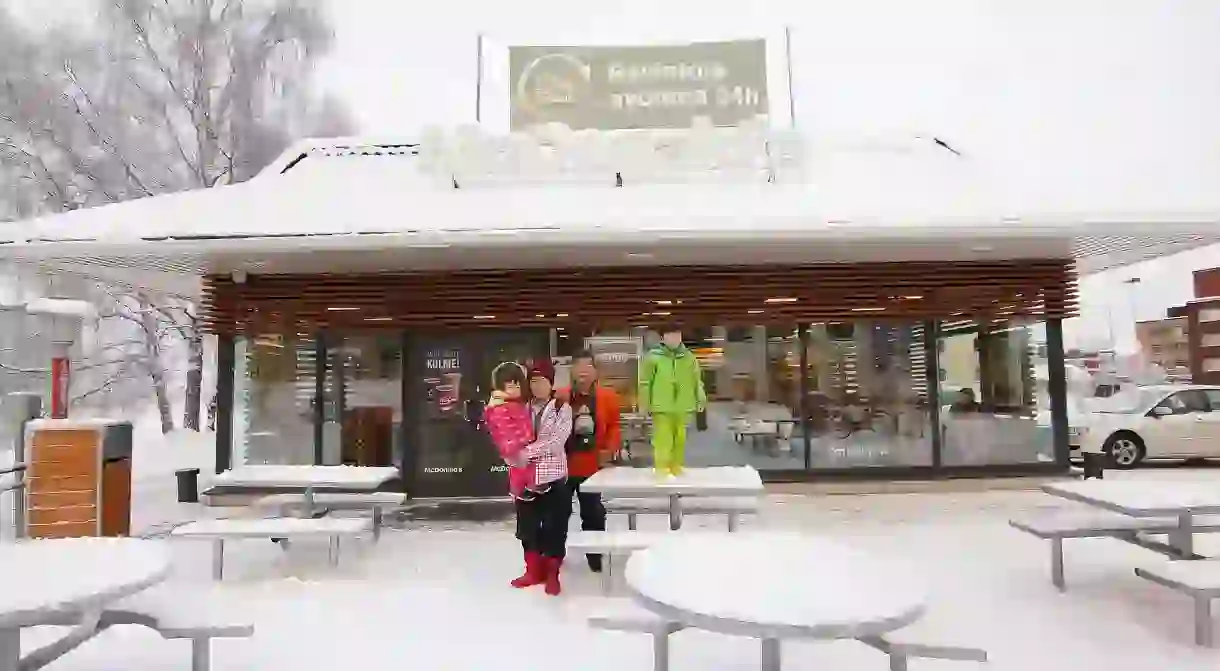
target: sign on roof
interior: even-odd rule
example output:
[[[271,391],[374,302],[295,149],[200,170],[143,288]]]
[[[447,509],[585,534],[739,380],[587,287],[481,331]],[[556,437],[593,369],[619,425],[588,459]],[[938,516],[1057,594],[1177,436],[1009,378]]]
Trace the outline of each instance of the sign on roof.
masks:
[[[695,117],[707,117],[716,126],[732,126],[769,112],[766,41],[762,39],[639,46],[509,46],[510,130],[520,130],[541,124],[557,122],[574,129],[597,129],[602,130],[688,128]]]
[[[804,144],[794,130],[771,129],[765,117],[758,117],[731,128],[715,128],[709,119],[701,117],[686,131],[574,131],[559,123],[534,127],[528,132],[493,136],[474,126],[459,128],[451,134],[436,128],[426,131],[419,148],[419,168],[436,178],[439,186],[462,188],[493,185],[522,186],[529,184],[585,184],[611,187],[650,184],[801,182],[801,169],[804,163]]]

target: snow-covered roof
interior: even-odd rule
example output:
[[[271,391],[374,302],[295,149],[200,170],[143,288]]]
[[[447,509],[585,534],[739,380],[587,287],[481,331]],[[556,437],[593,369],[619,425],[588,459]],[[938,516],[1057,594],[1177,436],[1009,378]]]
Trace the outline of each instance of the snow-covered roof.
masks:
[[[1156,174],[1130,178],[1082,178],[1074,183],[1045,184],[998,178],[993,167],[921,140],[811,146],[802,183],[567,185],[453,188],[420,171],[416,146],[406,141],[331,140],[301,143],[248,183],[132,201],[23,222],[0,233],[0,257],[44,263],[93,264],[136,275],[151,271],[164,272],[163,283],[204,272],[268,272],[470,266],[505,263],[504,250],[513,250],[513,263],[547,265],[581,254],[585,263],[615,264],[643,249],[668,255],[653,262],[802,262],[1074,256],[1084,274],[1220,241],[1220,198],[1215,177],[1199,174],[1197,180],[1158,180]],[[297,257],[310,252],[316,268]]]

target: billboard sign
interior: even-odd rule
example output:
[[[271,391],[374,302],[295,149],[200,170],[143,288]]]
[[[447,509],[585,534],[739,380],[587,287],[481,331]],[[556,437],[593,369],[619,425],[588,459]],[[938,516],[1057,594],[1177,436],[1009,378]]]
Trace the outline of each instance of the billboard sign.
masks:
[[[715,127],[732,126],[769,113],[767,44],[764,38],[665,45],[621,46],[512,46],[508,47],[509,130],[517,131],[548,123],[560,123],[574,130],[689,129],[697,116],[710,119]]]

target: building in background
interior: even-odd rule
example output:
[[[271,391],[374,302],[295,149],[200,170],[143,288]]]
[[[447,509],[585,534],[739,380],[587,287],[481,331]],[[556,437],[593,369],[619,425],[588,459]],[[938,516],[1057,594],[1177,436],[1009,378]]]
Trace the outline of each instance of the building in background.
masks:
[[[1193,275],[1194,299],[1182,306],[1172,308],[1167,312],[1171,318],[1181,318],[1187,323],[1188,358],[1192,381],[1199,384],[1220,384],[1220,267],[1195,271]]]
[[[1186,380],[1190,379],[1189,320],[1185,317],[1170,317],[1165,319],[1140,321],[1136,325],[1136,336],[1145,362],[1159,366],[1170,379]]]

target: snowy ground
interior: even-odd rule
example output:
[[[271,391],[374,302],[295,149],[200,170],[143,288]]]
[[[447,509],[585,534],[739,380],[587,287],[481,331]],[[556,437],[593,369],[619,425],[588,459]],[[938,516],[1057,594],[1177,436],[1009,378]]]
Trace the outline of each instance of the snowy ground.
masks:
[[[214,646],[216,671],[406,668],[447,671],[496,669],[510,671],[561,665],[582,671],[651,669],[648,636],[590,630],[583,621],[605,598],[581,559],[569,562],[562,598],[548,598],[540,590],[514,591],[505,582],[519,570],[519,550],[504,519],[487,523],[415,522],[387,532],[378,546],[352,546],[337,571],[326,567],[325,548],[298,542],[287,555],[266,541],[232,543],[223,584],[211,583],[207,544],[174,543],[175,582],[218,591],[220,598],[254,619],[257,635],[250,640],[218,641]],[[1133,576],[1132,567],[1159,560],[1157,556],[1113,540],[1085,540],[1067,543],[1068,594],[1058,594],[1049,583],[1048,544],[1008,528],[1009,514],[1062,504],[1033,490],[983,492],[770,497],[759,520],[744,525],[749,528],[793,529],[830,536],[923,572],[932,588],[932,613],[916,629],[944,642],[984,647],[991,653],[993,671],[1105,669],[1109,671],[1212,671],[1220,661],[1220,651],[1199,650],[1192,643],[1190,601]],[[187,465],[206,465],[208,437],[179,432],[165,440],[138,427],[135,526],[142,531],[198,516],[235,513],[174,503],[172,470]],[[187,664],[188,646],[133,626],[106,632],[47,669],[51,671],[176,670]],[[757,669],[758,647],[755,642],[696,632],[683,632],[674,636],[674,671]],[[853,641],[829,644],[785,643],[786,669],[885,669],[885,659]],[[1116,476],[1175,480],[1220,477],[1215,470],[1159,469]],[[911,667],[928,671],[979,668],[972,664],[920,660]],[[27,645],[38,645],[62,634],[61,629],[45,628],[28,632]],[[820,569],[815,564],[791,566],[790,580],[799,581]],[[1202,541],[1202,552],[1220,555],[1219,537]],[[693,518],[689,526],[720,526],[723,522]]]

